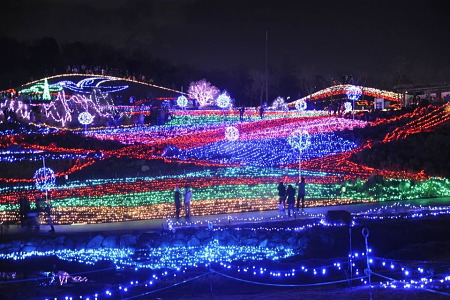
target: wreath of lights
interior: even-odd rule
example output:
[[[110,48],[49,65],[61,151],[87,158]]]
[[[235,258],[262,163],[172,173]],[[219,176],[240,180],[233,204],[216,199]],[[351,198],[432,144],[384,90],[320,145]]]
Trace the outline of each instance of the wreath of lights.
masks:
[[[307,107],[307,104],[305,100],[302,100],[295,102],[295,108],[299,111],[305,111]]]
[[[80,124],[84,125],[88,125],[92,123],[94,119],[94,116],[88,112],[83,112],[78,115],[78,120]]]
[[[37,170],[34,175],[35,185],[36,189],[43,191],[48,190],[49,190],[55,186],[56,179],[55,174],[55,172],[50,168],[46,167],[42,167]]]
[[[226,128],[225,133],[225,138],[230,141],[236,141],[239,137],[239,131],[236,127],[230,126]]]
[[[288,136],[288,142],[291,146],[292,147],[301,151],[302,151],[306,149],[311,145],[310,136],[310,135],[307,131],[303,129],[300,129],[293,132],[289,138]]]
[[[231,103],[231,99],[229,95],[226,92],[221,94],[217,97],[216,102],[217,106],[221,108],[225,108],[229,107]]]
[[[362,93],[362,92],[361,88],[355,86],[351,86],[346,89],[346,94],[348,98],[348,99],[356,101],[357,100],[361,97]]]
[[[188,100],[186,96],[182,95],[180,95],[177,99],[177,104],[178,106],[183,108],[187,107],[188,103]]]

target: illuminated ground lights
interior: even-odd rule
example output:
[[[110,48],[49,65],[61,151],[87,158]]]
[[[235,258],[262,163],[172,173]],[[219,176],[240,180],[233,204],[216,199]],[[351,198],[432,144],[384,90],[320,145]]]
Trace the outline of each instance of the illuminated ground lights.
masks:
[[[287,140],[278,138],[280,139],[264,139],[248,141],[223,141],[209,144],[203,147],[185,151],[181,151],[177,158],[183,159],[184,158],[188,159],[193,157],[203,160],[215,160],[231,162],[238,162],[244,165],[250,165],[264,167],[270,167],[283,166],[298,161],[298,156],[297,151],[293,150]],[[356,144],[342,139],[330,133],[331,134],[317,134],[311,136],[311,146],[301,152],[304,160],[321,157],[347,151],[356,148]]]
[[[25,149],[23,153],[2,151],[0,161],[13,169],[15,162],[38,159],[44,157],[50,159],[73,159],[74,163],[68,170],[56,172],[57,179],[110,157],[140,159],[146,160],[149,165],[152,159],[163,159],[167,163],[196,164],[203,167],[203,171],[158,177],[138,177],[94,181],[58,183],[49,195],[56,215],[56,223],[71,223],[119,221],[169,217],[172,207],[157,207],[171,201],[174,186],[192,185],[194,189],[194,203],[209,203],[210,210],[197,209],[197,214],[210,214],[267,209],[272,209],[276,198],[274,185],[280,181],[295,183],[298,164],[298,152],[285,141],[295,130],[306,130],[311,136],[311,145],[302,152],[302,172],[307,176],[309,197],[318,203],[329,204],[412,199],[423,197],[444,197],[449,195],[449,182],[445,179],[430,178],[424,172],[412,173],[376,169],[354,163],[349,160],[350,156],[370,145],[357,146],[354,142],[345,140],[333,133],[338,130],[359,128],[374,124],[366,122],[326,116],[319,112],[286,112],[268,111],[264,119],[258,118],[242,122],[223,119],[229,117],[238,118],[238,111],[174,110],[175,118],[198,118],[202,122],[192,124],[185,122],[179,125],[143,126],[116,128],[97,128],[87,131],[87,135],[103,139],[113,139],[129,145],[117,150],[99,151],[63,148],[55,145],[41,146],[24,143],[20,135],[3,134],[1,142],[6,145],[15,144]],[[1,188],[0,212],[2,221],[17,221],[18,198],[22,196],[34,197],[40,193],[32,189],[33,178],[0,178],[4,182],[14,184],[14,188]],[[404,117],[414,119],[394,132],[395,139],[418,132],[420,128],[435,128],[448,110],[447,105],[437,109],[419,109]],[[364,188],[364,182],[373,175],[382,175],[385,179],[417,180],[406,189],[394,184],[375,186],[370,189]],[[225,132],[230,125],[240,132],[236,141],[226,141]],[[117,207],[116,213],[110,214],[105,212],[108,207]],[[70,207],[74,212],[69,218],[66,214]],[[95,213],[99,218],[88,218]],[[230,204],[239,199],[240,204]],[[258,111],[250,112],[257,117]]]
[[[277,203],[276,186],[278,178],[262,177],[253,178],[250,174],[246,177],[233,177],[231,172],[222,180],[206,174],[200,178],[193,177],[163,180],[136,181],[132,178],[126,179],[122,182],[110,183],[97,180],[92,182],[78,183],[74,182],[65,187],[57,187],[49,193],[53,209],[54,220],[56,224],[117,222],[122,221],[169,218],[175,217],[172,200],[174,186],[183,186],[187,183],[191,184],[194,194],[194,198],[191,204],[193,215],[214,215],[247,211],[273,210]],[[377,184],[370,188],[364,188],[365,182],[360,180],[342,183],[326,184],[312,181],[308,183],[309,202],[307,200],[307,207],[394,200],[398,201],[430,197],[448,197],[450,193],[450,182],[446,179],[433,178],[427,181],[411,184],[409,180],[397,180],[387,181],[385,185]],[[31,187],[24,186],[22,190],[14,192],[0,191],[3,195],[0,204],[0,217],[1,221],[18,222],[18,199],[22,196],[30,196]],[[295,169],[289,176],[287,182],[293,182],[297,179]],[[267,179],[271,183],[261,184]],[[315,173],[303,173],[307,176]],[[136,190],[148,190],[141,192],[136,192]]]
[[[437,294],[449,296],[448,287],[450,283],[450,276],[447,262],[407,261],[377,257],[373,249],[366,244],[366,249],[362,251],[352,251],[345,257],[322,260],[303,260],[298,261],[286,260],[299,253],[293,248],[286,246],[270,247],[234,245],[223,246],[215,239],[205,245],[201,246],[171,246],[155,248],[113,248],[64,250],[19,252],[0,254],[0,260],[11,261],[25,261],[32,258],[52,256],[64,261],[95,266],[99,262],[109,262],[111,267],[121,272],[127,272],[124,280],[118,280],[104,288],[94,292],[68,290],[66,298],[51,297],[51,299],[105,299],[113,297],[125,298],[146,295],[196,279],[199,273],[222,276],[230,280],[265,286],[293,288],[302,288],[351,283],[352,286],[365,286],[371,288],[415,289]],[[394,205],[367,212],[369,214],[374,213],[381,217],[380,212],[384,213],[398,209],[421,210],[425,207],[399,206]],[[51,284],[52,276],[32,280],[46,285]],[[9,280],[3,284],[13,284],[22,283],[27,280]],[[292,231],[292,228],[280,227],[277,231]],[[89,277],[92,272],[77,274]],[[152,271],[144,276],[140,273],[146,270]],[[440,208],[427,208],[432,211]],[[209,229],[215,231],[222,228]],[[84,286],[81,282],[76,286]],[[256,228],[259,232],[262,228]]]

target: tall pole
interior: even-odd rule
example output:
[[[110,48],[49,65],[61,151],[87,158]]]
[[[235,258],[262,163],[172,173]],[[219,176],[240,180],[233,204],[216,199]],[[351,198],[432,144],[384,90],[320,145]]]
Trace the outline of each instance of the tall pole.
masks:
[[[302,155],[302,151],[303,150],[299,149],[299,163],[298,178],[299,183],[301,179],[301,165]]]
[[[355,112],[355,100],[354,98],[352,99],[353,101],[352,114],[352,118],[354,122]]]
[[[44,183],[46,179],[47,180],[46,168],[45,161],[45,157],[42,158],[43,162],[44,174],[44,179],[45,177],[44,181]],[[46,186],[45,191],[45,198],[47,205],[48,203],[48,189]]]
[[[266,39],[265,48],[266,52],[265,59],[265,76],[266,98],[266,103],[268,103],[268,32],[266,29]]]

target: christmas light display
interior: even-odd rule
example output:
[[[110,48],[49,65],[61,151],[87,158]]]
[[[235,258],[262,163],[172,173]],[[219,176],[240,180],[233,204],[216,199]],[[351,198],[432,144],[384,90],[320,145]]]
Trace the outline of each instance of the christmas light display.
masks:
[[[56,180],[54,171],[50,168],[46,167],[41,167],[43,168],[40,168],[35,172],[34,177],[36,189],[43,191],[49,190],[53,188],[55,186],[55,182]]]
[[[173,125],[114,128],[97,128],[88,133],[94,137],[117,140],[128,146],[95,154],[92,150],[32,145],[23,142],[20,134],[5,131],[1,136],[1,143],[19,145],[24,149],[13,151],[0,151],[0,162],[13,169],[16,162],[40,159],[74,159],[74,166],[68,171],[56,173],[49,170],[37,172],[33,178],[0,178],[1,181],[15,184],[0,187],[0,222],[17,222],[20,196],[32,197],[47,189],[51,198],[56,224],[84,224],[152,219],[167,219],[166,227],[175,230],[184,226],[203,226],[212,231],[228,230],[221,226],[239,222],[287,220],[286,216],[278,215],[269,219],[248,218],[225,215],[235,212],[273,210],[277,203],[276,184],[281,180],[288,183],[296,181],[297,151],[301,149],[303,173],[309,177],[307,186],[309,202],[306,207],[396,200],[396,204],[352,214],[354,225],[374,221],[441,217],[450,215],[448,206],[420,207],[401,205],[402,200],[450,196],[450,181],[445,178],[431,178],[423,172],[398,172],[372,168],[351,162],[350,156],[371,145],[370,143],[360,145],[343,139],[334,133],[338,130],[358,128],[402,120],[404,125],[387,134],[384,142],[399,140],[423,130],[433,129],[449,119],[448,104],[435,109],[420,109],[400,117],[369,122],[324,116],[323,112],[267,112],[267,119],[259,120],[257,111],[251,112],[247,122],[239,124],[237,111],[175,111],[174,115],[185,120]],[[25,259],[38,256],[54,256],[67,261],[91,264],[104,260],[110,260],[118,270],[153,270],[156,274],[146,282],[134,280],[91,294],[90,298],[134,296],[145,288],[144,293],[156,291],[155,285],[159,279],[169,275],[175,282],[187,269],[200,270],[235,280],[242,280],[256,284],[309,286],[353,281],[365,285],[375,285],[385,288],[428,289],[445,290],[450,281],[450,276],[446,271],[436,272],[431,263],[392,260],[373,256],[372,251],[353,252],[346,258],[319,265],[292,264],[285,268],[274,267],[270,262],[299,254],[288,247],[272,248],[236,245],[226,246],[214,241],[207,245],[196,247],[169,247],[157,249],[87,249],[1,254],[0,259],[9,260]],[[148,160],[159,159],[170,162],[203,166],[196,171],[172,174],[72,181],[56,185],[50,179],[82,168],[106,157],[123,157]],[[216,215],[205,221],[179,221],[174,218],[173,205],[173,188],[190,184],[194,193],[191,210],[195,216]],[[342,226],[326,223],[323,216],[309,215],[303,226],[276,228],[266,224],[251,229],[235,228],[239,230],[300,232],[318,226]],[[90,113],[100,104],[94,99],[77,95],[71,101],[82,109],[88,108]],[[177,154],[163,156],[159,149],[170,145],[180,150]],[[368,184],[368,178],[377,175],[383,176],[383,183]],[[225,138],[228,128],[236,128],[236,140]],[[58,116],[55,109],[52,114],[61,120],[66,118],[63,109]],[[76,111],[66,103],[72,114]],[[186,125],[186,119],[195,121]],[[100,109],[95,114],[106,113]]]
[[[42,95],[43,100],[51,100],[50,92],[49,87],[48,81],[46,77],[44,80],[44,86],[43,97]]]
[[[285,109],[286,105],[285,104],[285,99],[282,97],[278,97],[273,101],[272,106],[272,108],[276,110],[280,110]]]
[[[51,100],[50,94],[57,93],[61,91],[62,87],[57,85],[49,84],[47,78],[45,78],[44,81],[39,81],[29,87],[25,88],[18,89],[18,93],[22,95],[30,95],[43,94],[42,98],[43,100]],[[44,94],[47,94],[46,95],[45,99],[44,98]]]
[[[352,103],[350,102],[345,102],[344,105],[344,113],[348,113],[352,111],[353,107],[352,108]]]
[[[239,136],[239,130],[235,127],[230,126],[225,129],[225,138],[230,141],[234,141],[238,140]]]
[[[124,90],[130,86],[126,85],[121,86],[119,85],[103,85],[112,81],[116,81],[117,79],[113,77],[89,77],[83,79],[76,83],[66,80],[57,82],[54,85],[62,87],[70,90],[76,93],[85,94],[91,94],[94,90],[98,90],[102,93],[112,93]]]
[[[299,111],[305,111],[307,107],[307,104],[305,100],[300,100],[295,102],[295,108]]]
[[[428,292],[449,295],[445,291],[450,279],[445,263],[417,261],[406,261],[377,257],[367,243],[368,231],[366,228],[366,249],[362,251],[350,251],[347,258],[331,259],[319,265],[312,262],[291,262],[285,261],[283,265],[274,266],[271,262],[285,259],[297,254],[292,248],[280,246],[271,248],[239,245],[223,246],[216,240],[202,246],[178,246],[138,249],[124,248],[107,248],[89,249],[18,252],[0,254],[0,259],[14,261],[42,257],[54,256],[61,260],[93,265],[101,261],[109,261],[119,272],[132,271],[136,274],[141,270],[153,270],[149,280],[136,280],[126,275],[127,281],[114,285],[109,285],[105,290],[94,293],[96,299],[102,295],[107,298],[117,294],[142,292],[142,288],[146,286],[145,295],[158,290],[156,283],[169,276],[173,279],[178,277],[183,280],[181,275],[193,271],[205,270],[229,279],[262,285],[273,286],[306,287],[350,282],[371,287],[375,285],[387,288],[422,289]],[[299,228],[238,228],[234,230],[275,230],[279,232],[297,232]],[[394,206],[378,209],[394,211]],[[372,214],[382,218],[379,210]],[[300,230],[310,230],[312,226],[305,226]],[[219,227],[209,230],[220,231],[224,229]],[[435,209],[421,207],[415,209],[426,210]],[[13,280],[6,283],[17,283]],[[396,205],[396,209],[403,209]],[[404,211],[397,213],[404,215]]]
[[[184,94],[187,94],[182,92],[172,89],[161,86],[146,82],[135,80],[128,78],[124,78],[112,76],[90,74],[89,77],[93,80],[97,80],[95,79],[101,80],[112,81],[110,80],[118,81],[122,81],[134,83],[139,84],[145,86],[161,89],[167,91]],[[81,77],[85,78],[87,74],[80,74],[70,73],[68,74],[63,74],[47,77],[46,76],[47,80],[60,79],[67,77]],[[26,83],[21,86],[22,87],[35,84],[42,80],[37,80],[30,82]],[[93,83],[93,81],[89,82],[85,81],[85,85],[89,85]],[[112,88],[118,88],[113,86]],[[73,81],[70,85],[72,86]],[[76,86],[78,84],[73,84]]]
[[[178,106],[183,108],[187,107],[188,103],[188,100],[186,96],[182,95],[180,95],[177,99],[177,104]]]
[[[362,93],[362,89],[356,86],[351,86],[346,89],[346,94],[349,100],[355,101],[359,99],[361,97]]]
[[[19,151],[0,151],[0,162],[6,162],[10,163],[22,161],[40,161],[44,158],[47,160],[61,160],[82,158],[83,159],[87,158],[91,154],[83,154],[61,153],[46,153],[42,151],[24,150]]]
[[[348,89],[355,87],[352,85],[336,85],[319,91],[292,102],[287,105],[290,107],[295,107],[296,103],[303,100],[304,101],[316,100],[338,95],[346,94]],[[386,91],[368,87],[360,87],[363,95],[374,97],[383,98],[387,100],[391,101],[395,103],[400,103],[402,100],[402,95],[395,92]]]
[[[188,90],[188,94],[193,98],[197,100],[200,106],[200,107],[204,107],[208,105],[214,105],[213,101],[216,97],[219,92],[218,88],[212,85],[204,79],[201,80],[197,82],[191,82],[191,83]]]
[[[0,108],[3,115],[5,110],[9,110],[13,112],[20,122],[21,121],[29,121],[31,117],[31,113],[30,106],[27,104],[19,100],[13,99],[9,99],[4,102],[0,104]],[[6,115],[5,117],[5,122],[6,120]]]
[[[301,151],[303,151],[308,148],[311,144],[311,139],[310,135],[307,130],[302,129],[294,131],[288,139],[288,143],[292,147]]]
[[[187,150],[182,150],[177,157],[181,159],[198,159],[203,161],[208,160],[218,162],[237,163],[241,165],[263,166],[267,167],[282,166],[298,161],[297,152],[292,150],[293,146],[296,149],[302,149],[304,159],[310,159],[329,155],[353,149],[357,146],[352,142],[346,141],[330,133],[311,135],[302,132],[301,136],[297,135],[286,138],[278,138],[258,140],[250,139],[252,140],[240,140],[233,143],[225,141],[220,141],[206,144],[205,146]],[[290,142],[294,145],[290,147]]]
[[[83,112],[78,115],[78,120],[80,124],[84,125],[88,125],[92,123],[94,119],[94,117],[88,112]]]
[[[395,128],[394,130],[386,135],[382,142],[386,143],[405,138],[410,135],[429,130],[438,126],[450,120],[450,104],[448,103],[422,115],[403,126]]]
[[[231,99],[228,93],[224,92],[218,96],[216,100],[216,103],[218,107],[223,108],[227,108],[231,106]]]
[[[95,98],[95,101],[82,95],[76,95],[72,96],[67,100],[64,92],[59,92],[55,100],[48,104],[43,104],[43,108],[46,118],[59,124],[63,127],[72,121],[74,112],[75,113],[78,111],[86,112],[93,111],[97,115],[101,117],[107,117],[111,115],[111,112],[99,105],[98,98]],[[82,116],[87,117],[87,115],[85,114]],[[108,107],[111,105],[107,105],[107,109]],[[83,120],[87,120],[85,117]]]
[[[112,128],[97,128],[86,133],[94,137],[118,140],[131,145],[118,149],[98,152],[98,158],[93,150],[81,149],[67,149],[55,145],[43,146],[27,144],[21,141],[20,135],[5,132],[3,136],[7,146],[13,142],[25,149],[34,149],[34,154],[5,153],[0,159],[14,167],[15,162],[38,159],[43,157],[51,159],[74,159],[74,165],[67,170],[55,172],[55,176],[59,177],[81,169],[107,157],[129,158],[150,160],[156,159],[183,164],[194,164],[204,167],[204,172],[156,178],[137,177],[127,182],[102,180],[85,184],[80,183],[56,188],[50,192],[57,211],[63,214],[70,209],[76,212],[72,215],[55,221],[64,223],[123,221],[131,219],[170,217],[171,209],[162,202],[172,197],[169,189],[189,183],[199,190],[199,196],[193,203],[199,214],[218,214],[222,212],[234,212],[267,209],[273,209],[272,200],[276,198],[272,185],[281,179],[295,182],[296,154],[288,144],[290,134],[297,130],[305,130],[309,133],[311,145],[303,152],[303,172],[309,176],[308,180],[311,184],[311,195],[321,205],[379,200],[383,201],[392,200],[413,199],[432,194],[444,196],[448,195],[448,183],[429,178],[425,173],[397,172],[376,169],[351,162],[349,157],[371,144],[359,146],[334,134],[336,130],[350,129],[372,125],[367,122],[325,116],[323,112],[308,111],[304,112],[293,111],[285,112],[267,111],[267,118],[259,120],[257,111],[248,111],[256,117],[242,124],[238,120],[238,111],[183,111],[174,111],[174,117],[197,119],[198,123],[173,125]],[[0,208],[0,220],[17,220],[17,198],[32,190],[32,178],[0,178],[4,182],[15,183],[14,190],[0,189],[2,197]],[[448,116],[446,105],[437,109],[419,109],[401,118],[412,119],[402,132],[415,132],[422,128],[433,128]],[[394,186],[376,187],[372,190],[364,190],[361,183],[349,183],[357,178],[363,182],[373,175],[380,175],[387,179],[398,178],[419,180],[420,184],[401,190]],[[68,99],[82,110],[87,108],[91,114],[99,106],[93,95],[89,97],[76,96],[66,97],[61,92],[59,101],[69,109]],[[224,139],[225,129],[231,126],[239,129],[239,139],[233,142]],[[220,199],[204,191],[217,185],[222,194]],[[176,155],[163,155],[163,151],[168,145],[180,150]],[[248,186],[252,186],[252,194],[270,200],[265,203],[247,194]],[[144,212],[154,206],[170,212],[165,214],[160,211]],[[339,192],[344,181],[346,186],[346,193]],[[108,207],[118,207],[114,213],[107,212]],[[95,214],[99,216],[90,220],[88,214]],[[330,202],[330,195],[340,196]],[[119,200],[125,196],[129,204]],[[220,168],[220,173],[208,168]],[[234,175],[224,177],[221,172]],[[95,208],[89,202],[97,204]],[[202,205],[210,207],[205,210]],[[395,138],[403,138],[402,134]]]

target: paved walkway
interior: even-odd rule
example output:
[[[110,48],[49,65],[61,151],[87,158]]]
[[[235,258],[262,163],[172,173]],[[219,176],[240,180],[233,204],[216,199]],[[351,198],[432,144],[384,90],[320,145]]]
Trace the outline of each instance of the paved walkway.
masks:
[[[109,223],[93,224],[59,225],[55,225],[56,234],[69,234],[93,232],[134,231],[151,231],[155,230],[166,229],[170,226],[174,227],[205,226],[210,222],[216,226],[232,224],[257,223],[279,221],[294,220],[294,218],[285,215],[277,210],[249,212],[227,214],[199,216],[192,216],[189,221],[183,217],[178,220],[174,218],[169,219],[158,219],[134,221]],[[394,205],[395,201],[383,202],[332,206],[314,207],[306,208],[303,214],[298,215],[296,219],[301,219],[316,218],[325,215],[331,210],[344,210],[353,213],[364,212],[373,209]],[[450,206],[450,197],[445,198],[429,199],[422,199],[400,202],[403,204],[430,206],[441,206],[445,205]],[[25,233],[19,225],[2,225],[0,235],[19,235]],[[49,225],[41,225],[39,234],[49,234]],[[168,220],[173,224],[169,225]]]

